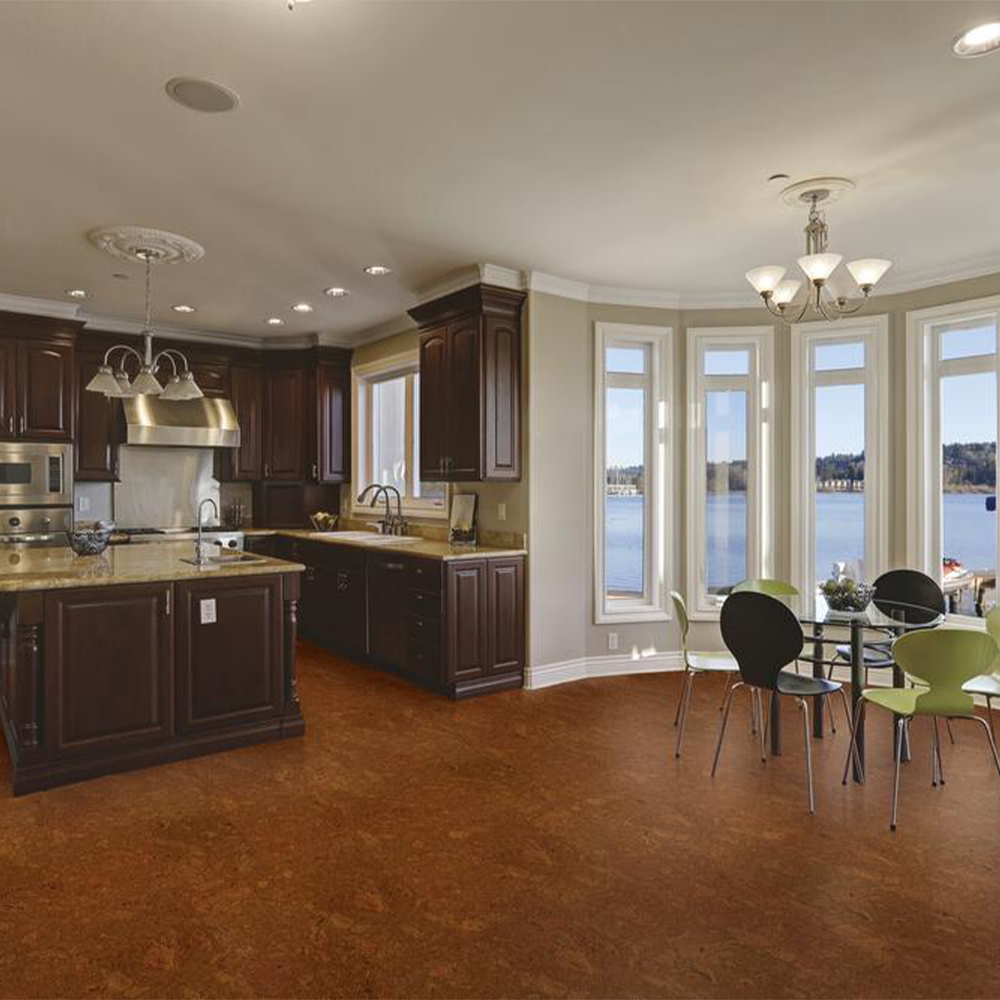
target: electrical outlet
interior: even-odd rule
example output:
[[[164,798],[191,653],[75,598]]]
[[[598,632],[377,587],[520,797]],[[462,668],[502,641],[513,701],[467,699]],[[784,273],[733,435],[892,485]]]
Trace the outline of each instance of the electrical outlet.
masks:
[[[211,598],[200,600],[200,624],[206,624],[215,623],[217,619],[216,599]]]
[[[497,512],[498,520],[502,522],[506,521],[507,515],[507,507],[506,503],[498,503]]]
[[[619,635],[615,632],[608,632],[608,650],[617,650],[619,646]]]
[[[90,512],[90,498],[82,495],[77,498],[78,512],[82,514]]]

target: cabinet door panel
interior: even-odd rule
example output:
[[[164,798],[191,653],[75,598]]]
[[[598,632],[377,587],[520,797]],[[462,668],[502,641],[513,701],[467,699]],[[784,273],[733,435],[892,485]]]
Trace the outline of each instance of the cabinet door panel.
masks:
[[[17,436],[16,412],[17,342],[13,340],[0,340],[0,439],[10,439]]]
[[[265,399],[266,427],[264,457],[264,475],[267,479],[300,480],[304,479],[304,389],[305,375],[301,369],[275,369],[265,373]]]
[[[17,380],[18,410],[16,429],[19,437],[30,440],[71,442],[73,435],[73,348],[65,345],[51,345],[25,340],[18,342]]]
[[[322,483],[334,483],[345,482],[350,479],[350,378],[348,370],[320,364],[316,372],[316,436],[316,480]]]
[[[172,631],[168,614],[170,583],[54,591],[46,595],[43,651],[46,711],[43,738],[46,753],[53,756],[97,752],[169,738],[173,730],[172,663]]]
[[[483,472],[486,479],[520,479],[520,334],[519,325],[506,319],[491,316],[484,319],[484,413],[485,447]]]
[[[447,415],[446,473],[449,480],[471,481],[480,479],[479,456],[482,424],[479,407],[480,357],[479,318],[473,318],[450,325],[448,329],[448,361],[449,401]]]
[[[205,397],[212,398],[228,398],[231,392],[230,369],[227,365],[211,364],[204,365],[192,364],[191,368],[196,382]],[[161,374],[166,374],[162,370]]]
[[[407,620],[406,560],[385,556],[371,556],[369,562],[368,579],[370,626],[369,653],[377,662],[399,669],[405,668],[407,652]]]
[[[262,402],[261,373],[257,368],[233,367],[230,379],[232,404],[240,427],[241,437],[240,447],[231,451],[231,478],[235,480],[254,480],[260,478],[262,473]]]
[[[422,333],[420,340],[420,387],[419,414],[420,478],[425,481],[442,481],[446,475],[445,463],[447,443],[446,436],[449,415],[447,341],[446,331],[444,327]]]
[[[86,391],[86,386],[97,371],[102,361],[98,356],[78,359],[76,393],[76,439],[74,451],[75,479],[82,481],[115,481],[118,477],[119,421],[121,404],[118,400],[106,397],[100,393]]]
[[[483,676],[488,672],[487,585],[485,560],[462,560],[449,564],[447,571],[446,597],[448,681],[452,682]]]
[[[523,665],[524,628],[523,621],[523,560],[493,560],[488,563],[490,653],[489,658],[489,673],[499,674],[520,671]]]
[[[282,593],[280,576],[259,576],[242,578],[177,583],[177,704],[178,730],[192,732],[263,720],[279,714],[284,701],[281,638]],[[202,601],[215,600],[215,621],[202,622]]]

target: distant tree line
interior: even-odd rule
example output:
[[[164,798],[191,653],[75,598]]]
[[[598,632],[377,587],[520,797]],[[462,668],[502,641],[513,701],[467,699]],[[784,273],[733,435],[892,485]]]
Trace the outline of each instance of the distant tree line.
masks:
[[[816,479],[820,482],[836,480],[863,481],[865,464],[864,453],[855,454],[836,453],[816,459]]]
[[[623,485],[634,485],[640,494],[644,493],[644,465],[636,465],[620,466],[616,465],[606,467],[606,484]]]
[[[996,485],[996,442],[947,444],[943,446],[943,478],[945,490],[955,492],[994,492]]]

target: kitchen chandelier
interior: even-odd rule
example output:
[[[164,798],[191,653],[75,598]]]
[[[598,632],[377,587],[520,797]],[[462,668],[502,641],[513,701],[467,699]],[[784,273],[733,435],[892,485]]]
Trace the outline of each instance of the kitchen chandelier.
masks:
[[[828,252],[828,226],[819,206],[836,200],[844,193],[853,188],[853,183],[843,178],[817,178],[792,185],[782,191],[782,199],[789,205],[805,204],[809,207],[808,222],[804,229],[806,240],[806,254],[797,260],[809,283],[805,300],[795,314],[791,306],[802,284],[801,279],[785,279],[786,268],[779,265],[761,266],[746,272],[746,278],[761,297],[766,307],[775,316],[789,323],[799,323],[810,309],[831,321],[857,313],[863,308],[873,288],[891,265],[891,260],[867,258],[850,261],[845,265],[863,295],[863,300],[852,306],[846,296],[834,293],[828,286],[828,281],[843,259],[841,254]]]
[[[134,256],[145,262],[145,319],[141,334],[143,338],[143,353],[126,344],[115,345],[108,349],[97,373],[86,386],[87,391],[102,392],[106,397],[127,398],[142,395],[155,395],[164,400],[173,401],[197,399],[203,396],[183,353],[173,348],[166,348],[154,354],[151,315],[151,269],[154,262],[163,260],[166,256],[164,251],[151,247],[139,247],[133,250]],[[139,372],[131,382],[124,363],[133,357],[139,361]],[[169,376],[166,386],[161,385],[156,376],[156,371],[169,361]],[[117,371],[112,368],[110,358],[116,352],[120,352]]]

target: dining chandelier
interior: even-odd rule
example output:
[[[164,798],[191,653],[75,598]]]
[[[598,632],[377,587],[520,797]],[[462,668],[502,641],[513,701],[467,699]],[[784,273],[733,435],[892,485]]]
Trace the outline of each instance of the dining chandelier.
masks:
[[[791,185],[781,193],[787,204],[803,204],[808,206],[808,222],[804,229],[806,240],[806,253],[797,260],[808,281],[806,297],[799,307],[794,301],[803,283],[801,279],[785,278],[786,268],[779,265],[766,265],[746,271],[746,278],[761,297],[766,307],[775,316],[789,323],[800,322],[810,310],[831,321],[860,312],[872,290],[891,265],[891,261],[878,258],[864,258],[847,262],[846,266],[863,296],[862,300],[852,305],[846,296],[833,292],[827,283],[843,259],[842,255],[828,251],[828,227],[820,206],[835,200],[844,192],[853,188],[852,182],[842,178],[823,178]]]
[[[145,263],[145,317],[142,330],[143,348],[141,352],[131,345],[123,344],[114,345],[105,352],[103,362],[85,388],[90,391],[103,393],[106,397],[125,398],[148,395],[169,401],[191,400],[203,397],[183,352],[173,348],[166,348],[154,353],[151,313],[152,283],[152,265],[171,257],[165,250],[151,246],[140,246],[131,250],[131,256]],[[134,380],[130,380],[125,363],[135,360],[139,366]],[[166,385],[162,385],[156,374],[162,370],[167,373]],[[117,369],[112,367],[111,357],[118,354]]]

